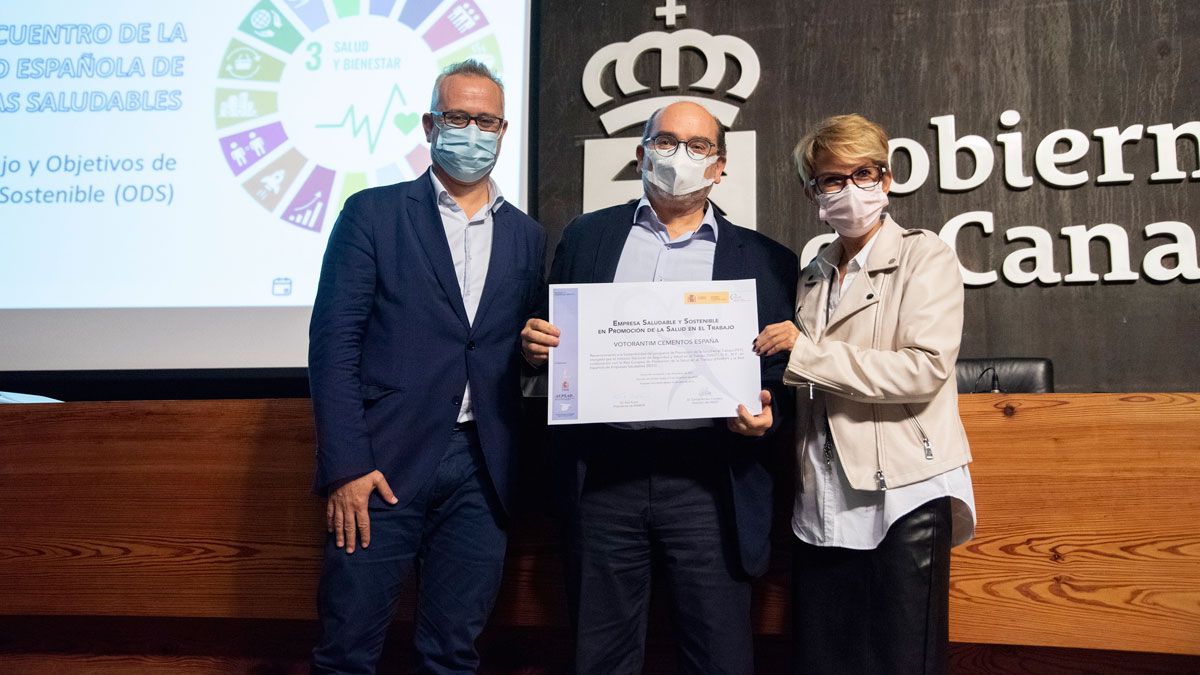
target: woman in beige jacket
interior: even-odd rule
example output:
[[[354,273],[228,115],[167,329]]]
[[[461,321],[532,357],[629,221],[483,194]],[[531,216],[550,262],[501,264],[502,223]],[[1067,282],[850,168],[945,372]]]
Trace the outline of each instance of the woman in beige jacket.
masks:
[[[962,333],[964,292],[956,255],[930,231],[901,228],[886,211],[890,186],[887,135],[881,127],[856,114],[822,120],[798,145],[794,155],[809,199],[817,206],[819,218],[835,230],[839,237],[801,272],[795,321],[769,325],[755,340],[760,355],[791,351],[784,382],[798,388],[797,453],[798,485],[792,524],[795,537],[792,594],[797,673],[934,673],[947,672],[949,548],[970,538],[974,529],[974,500],[968,468],[970,449],[958,413],[955,368]]]

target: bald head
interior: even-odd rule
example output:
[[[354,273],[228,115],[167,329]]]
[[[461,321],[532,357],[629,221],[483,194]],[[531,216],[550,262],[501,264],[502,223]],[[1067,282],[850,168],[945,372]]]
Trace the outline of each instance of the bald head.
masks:
[[[647,119],[643,131],[642,138],[644,142],[661,133],[668,133],[683,141],[699,137],[716,144],[718,157],[726,157],[725,131],[714,115],[706,107],[690,101],[679,101],[657,110]]]

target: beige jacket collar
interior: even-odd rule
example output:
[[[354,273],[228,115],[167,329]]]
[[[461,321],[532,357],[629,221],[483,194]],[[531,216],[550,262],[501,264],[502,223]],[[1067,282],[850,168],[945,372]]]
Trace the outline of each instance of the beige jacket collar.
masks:
[[[824,332],[829,331],[848,318],[879,301],[880,294],[875,273],[896,269],[901,251],[903,229],[887,214],[883,226],[876,235],[876,240],[868,256],[867,263],[860,274],[861,282],[852,285],[825,327]],[[797,319],[801,328],[815,341],[822,337],[814,332],[821,324],[819,316],[828,301],[831,279],[823,269],[836,268],[843,251],[839,238],[818,254],[821,263],[816,260],[805,268],[800,281]]]

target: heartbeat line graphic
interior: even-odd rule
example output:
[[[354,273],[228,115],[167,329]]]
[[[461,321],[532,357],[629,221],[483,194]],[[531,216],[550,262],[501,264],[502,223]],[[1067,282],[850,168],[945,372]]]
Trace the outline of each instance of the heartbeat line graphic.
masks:
[[[316,129],[341,129],[349,126],[353,137],[357,139],[360,135],[365,132],[370,153],[374,154],[377,145],[390,117],[392,107],[397,101],[402,105],[407,105],[400,87],[394,83],[386,103],[377,124],[372,125],[370,115],[364,115],[359,119],[356,108],[352,103],[348,108],[339,123],[331,123],[317,124]]]

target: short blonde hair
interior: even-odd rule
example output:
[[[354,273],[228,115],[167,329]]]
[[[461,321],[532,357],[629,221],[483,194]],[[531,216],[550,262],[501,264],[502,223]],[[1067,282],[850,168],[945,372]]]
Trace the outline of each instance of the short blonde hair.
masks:
[[[844,160],[865,159],[889,169],[888,135],[882,127],[857,113],[829,117],[821,121],[802,138],[793,151],[793,157],[800,175],[805,184],[812,178],[817,154],[826,153]]]

